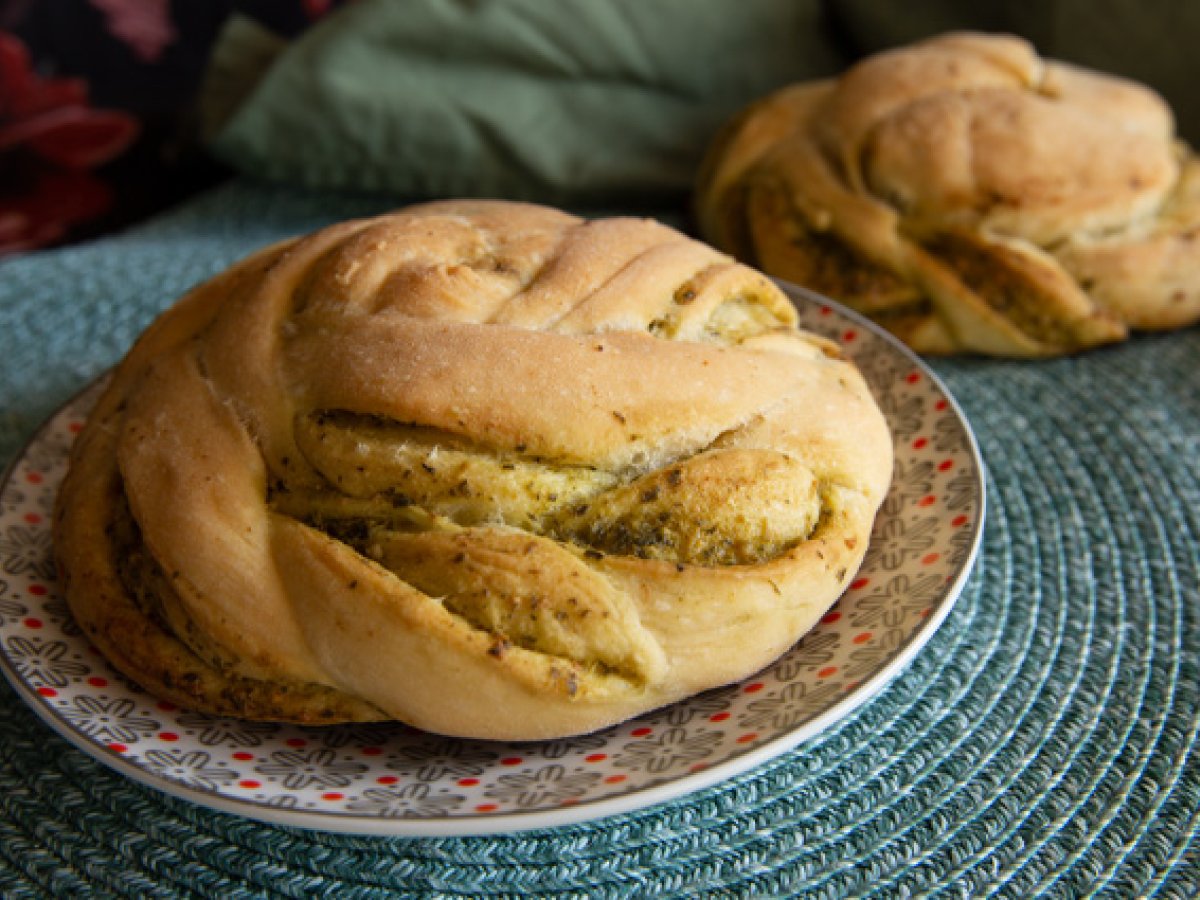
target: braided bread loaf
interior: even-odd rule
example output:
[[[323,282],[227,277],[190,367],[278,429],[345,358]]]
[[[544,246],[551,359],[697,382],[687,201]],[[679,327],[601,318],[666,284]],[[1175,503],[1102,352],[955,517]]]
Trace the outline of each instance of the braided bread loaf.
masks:
[[[1130,329],[1174,328],[1200,319],[1200,161],[1173,139],[1172,113],[1158,96],[1141,85],[1041,59],[1019,38],[953,33],[867,58],[837,80],[797,84],[753,104],[715,140],[701,174],[696,199],[701,231],[709,241],[770,273],[836,297],[877,320],[920,352],[940,353],[964,351],[1024,358],[1060,354],[1126,338]]]
[[[859,374],[829,343],[795,329],[794,309],[769,280],[662,225],[633,219],[587,221],[529,204],[463,201],[428,204],[378,218],[340,224],[262,251],[201,286],[160,317],[125,358],[78,441],[59,501],[55,543],[68,601],[85,631],[118,668],[157,694],[189,707],[241,717],[302,722],[397,719],[425,729],[465,736],[529,740],[589,731],[751,673],[784,652],[835,601],[860,563],[891,473],[891,438]]]

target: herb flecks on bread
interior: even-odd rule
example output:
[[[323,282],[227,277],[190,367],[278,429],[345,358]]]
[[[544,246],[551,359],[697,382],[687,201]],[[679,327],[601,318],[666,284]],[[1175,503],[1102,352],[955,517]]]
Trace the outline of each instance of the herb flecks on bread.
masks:
[[[920,352],[966,352],[1021,357],[1054,356],[1125,339],[1133,329],[1172,329],[1200,320],[1200,160],[1175,137],[1172,113],[1159,96],[1141,84],[1040,58],[1029,44],[1014,37],[958,33],[875,54],[852,67],[839,78],[790,86],[750,106],[714,140],[697,186],[696,203],[701,232],[716,245],[772,274],[837,298],[877,320]]]
[[[529,204],[460,201],[422,205],[379,218],[345,223],[261,251],[198,288],[161,316],[122,362],[77,444],[59,501],[55,548],[71,608],[90,639],[125,673],[164,698],[215,714],[314,723],[391,719],[447,734],[504,739],[546,738],[593,730],[756,671],[790,647],[834,603],[859,565],[891,474],[891,443],[884,421],[859,373],[828,342],[795,329],[795,310],[769,279],[658,223],[631,219],[587,221]]]

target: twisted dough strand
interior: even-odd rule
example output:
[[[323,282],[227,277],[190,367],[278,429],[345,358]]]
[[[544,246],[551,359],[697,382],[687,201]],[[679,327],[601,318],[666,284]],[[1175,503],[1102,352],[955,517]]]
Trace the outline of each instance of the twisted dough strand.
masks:
[[[963,33],[947,35],[874,55],[848,70],[840,79],[793,85],[752,105],[715,140],[696,189],[701,232],[714,244],[777,275],[838,298],[879,321],[920,352],[969,352],[1029,357],[1066,353],[1126,338],[1130,329],[1172,329],[1200,319],[1200,161],[1175,139],[1171,112],[1157,95],[1140,85],[1039,58],[1030,46],[1017,38]]]
[[[826,342],[798,331],[787,299],[764,277],[656,223],[631,220],[585,222],[552,210],[495,201],[428,204],[268,248],[195,292],[161,318],[125,359],[80,440],[61,496],[56,542],[70,602],[84,628],[117,665],[160,694],[210,712],[309,722],[392,717],[447,734],[532,739],[590,730],[752,672],[789,647],[837,597],[858,565],[890,475],[890,438],[861,378]]]

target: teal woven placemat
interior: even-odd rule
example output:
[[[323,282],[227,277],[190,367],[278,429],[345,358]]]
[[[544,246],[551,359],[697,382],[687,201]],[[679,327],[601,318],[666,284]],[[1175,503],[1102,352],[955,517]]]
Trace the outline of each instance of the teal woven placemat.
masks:
[[[666,806],[596,823],[490,839],[377,839],[288,830],[205,810],[127,781],[49,732],[6,685],[0,685],[0,896],[524,896],[601,897],[696,896],[1197,897],[1200,893],[1198,728],[1200,641],[1200,330],[1193,329],[1053,362],[945,361],[936,363],[976,430],[990,472],[987,530],[978,568],[944,626],[903,675],[873,701],[819,737],[753,773]],[[235,183],[122,237],[0,263],[0,453],[8,459],[45,416],[120,355],[152,315],[190,286],[263,242],[383,207],[378,199],[306,195]]]

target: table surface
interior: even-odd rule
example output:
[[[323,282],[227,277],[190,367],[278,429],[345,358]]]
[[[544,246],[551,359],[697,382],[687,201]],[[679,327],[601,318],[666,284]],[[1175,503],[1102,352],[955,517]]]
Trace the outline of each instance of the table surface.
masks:
[[[946,623],[901,676],[873,700],[819,736],[751,773],[666,805],[606,820],[556,829],[482,838],[369,838],[286,829],[200,808],[132,782],[71,747],[42,724],[6,684],[0,685],[0,896],[27,896],[532,896],[1035,896],[1200,896],[1198,727],[1200,639],[1200,330],[1194,328],[1054,361],[943,360],[933,362],[973,425],[988,469],[989,511],[978,566]],[[86,245],[0,262],[0,453],[8,460],[48,414],[120,356],[152,316],[189,287],[265,242],[391,205],[377,198],[318,195],[235,181],[130,232]]]

